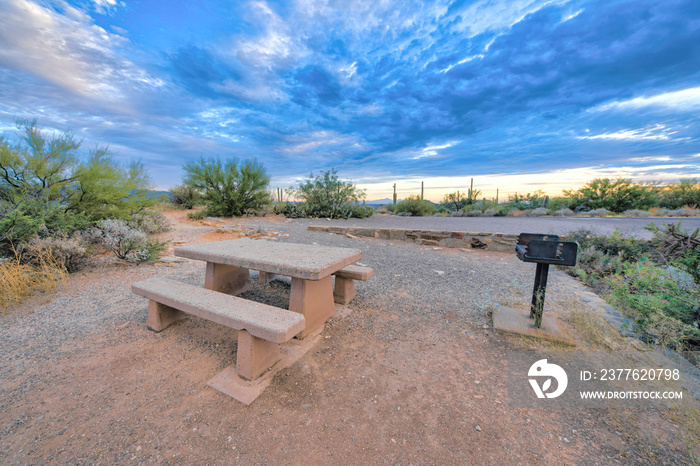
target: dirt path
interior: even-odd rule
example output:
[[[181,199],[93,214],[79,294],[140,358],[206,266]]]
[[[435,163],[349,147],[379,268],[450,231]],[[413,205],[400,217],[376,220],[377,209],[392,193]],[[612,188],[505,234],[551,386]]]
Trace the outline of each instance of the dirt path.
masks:
[[[166,261],[159,264],[140,266],[107,265],[74,275],[67,289],[50,298],[37,297],[1,317],[0,390],[0,464],[162,463],[167,464],[540,464],[687,463],[690,458],[680,430],[666,412],[651,410],[541,410],[509,407],[503,376],[505,351],[527,347],[528,343],[495,334],[484,319],[483,310],[431,298],[430,306],[423,307],[421,281],[379,267],[374,281],[391,281],[390,291],[372,294],[373,286],[361,287],[348,315],[334,317],[326,324],[321,342],[299,362],[276,376],[267,391],[248,407],[205,385],[208,379],[236,360],[236,332],[191,316],[158,335],[145,329],[147,302],[128,292],[132,281],[160,275],[193,283],[201,282],[205,266],[197,261]],[[486,263],[510,264],[501,277],[490,277],[489,281],[505,281],[509,272],[521,266],[508,255],[476,252],[459,255],[454,251],[432,251],[413,244],[385,244],[367,238],[363,246],[396,257],[413,257],[447,266],[483,271]],[[175,227],[163,236],[178,244],[226,239],[254,233],[260,219],[204,223],[190,221],[181,212],[168,214]],[[290,233],[289,242],[302,239],[283,219],[263,220],[268,232]],[[290,287],[275,281],[267,292],[285,297]],[[303,241],[321,242],[330,237],[313,234]],[[551,297],[553,304],[559,298],[555,289]],[[556,275],[555,284],[568,278]]]

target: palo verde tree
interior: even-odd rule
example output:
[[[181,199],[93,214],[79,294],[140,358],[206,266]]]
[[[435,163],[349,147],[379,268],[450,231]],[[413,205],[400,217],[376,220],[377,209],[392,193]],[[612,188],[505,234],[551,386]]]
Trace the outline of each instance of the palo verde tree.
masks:
[[[347,218],[348,204],[365,198],[365,191],[357,188],[352,182],[340,180],[335,169],[323,171],[318,177],[312,174],[291,190],[295,197],[305,202],[308,216],[335,218]]]
[[[263,206],[271,204],[272,200],[268,190],[270,178],[267,174],[265,167],[255,159],[247,159],[240,161],[236,158],[230,158],[224,161],[218,158],[209,158],[201,157],[188,161],[184,166],[185,176],[183,182],[195,190],[202,193],[202,199],[206,205],[205,211],[206,215],[233,217],[260,210]]]
[[[50,135],[38,128],[36,120],[17,120],[18,136],[16,143],[0,137],[0,229],[0,249],[7,248],[8,244],[22,242],[35,233],[50,234],[54,232],[68,233],[104,218],[127,218],[156,202],[146,196],[152,185],[150,177],[142,163],[136,161],[127,167],[119,164],[107,147],[97,147],[90,151],[89,156],[84,160],[78,152],[81,144],[70,131],[55,135]]]

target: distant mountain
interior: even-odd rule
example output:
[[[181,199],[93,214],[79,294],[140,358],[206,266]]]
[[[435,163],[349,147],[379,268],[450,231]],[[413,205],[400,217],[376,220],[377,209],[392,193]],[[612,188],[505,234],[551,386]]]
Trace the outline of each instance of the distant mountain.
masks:
[[[146,194],[149,199],[156,198],[160,198],[164,196],[168,200],[171,196],[172,198],[172,193],[169,191],[150,191]]]
[[[375,206],[393,204],[393,199],[386,198],[385,199],[371,200],[365,201],[365,205]],[[402,199],[397,199],[397,202],[401,200]]]

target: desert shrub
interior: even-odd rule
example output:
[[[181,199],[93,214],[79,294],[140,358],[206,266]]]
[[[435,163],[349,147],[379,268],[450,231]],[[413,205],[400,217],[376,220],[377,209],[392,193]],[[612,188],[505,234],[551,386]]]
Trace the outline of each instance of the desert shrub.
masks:
[[[201,200],[201,195],[196,189],[191,186],[185,185],[180,185],[170,189],[171,194],[172,194],[168,201],[172,205],[180,209],[193,209]]]
[[[570,208],[569,207],[569,199],[565,197],[554,197],[549,200],[546,206],[550,211],[556,211]]]
[[[263,206],[272,202],[268,188],[270,179],[263,165],[255,159],[248,159],[241,161],[235,158],[231,158],[225,161],[219,159],[202,157],[186,162],[183,168],[185,172],[184,184],[195,190],[203,193],[202,199],[206,207],[204,212],[209,216],[224,216],[228,217],[241,216],[247,211],[258,210]]]
[[[168,220],[162,212],[156,211],[145,211],[147,212],[142,212],[135,215],[128,221],[127,225],[132,228],[148,234],[154,234],[169,231],[172,226],[170,220]]]
[[[683,231],[679,220],[678,224],[666,224],[661,228],[653,224],[649,224],[646,228],[651,231],[654,235],[651,243],[663,258],[665,263],[677,265],[691,275],[697,285],[700,285],[700,247],[700,228],[696,228],[694,231],[690,232]]]
[[[331,211],[319,210],[316,206],[305,203],[284,202],[275,205],[275,212],[279,214],[284,215],[290,218],[307,218],[311,217],[324,218],[330,218]],[[362,218],[371,217],[375,212],[373,207],[369,206],[365,206],[355,203],[346,203],[336,209],[333,215],[337,218]]]
[[[13,201],[13,205],[7,206],[0,218],[0,253],[7,254],[11,252],[13,245],[19,245],[27,241],[34,236],[46,237],[58,234],[70,234],[85,227],[90,224],[90,220],[83,214],[68,212],[56,201],[52,201],[39,192],[32,194],[27,194],[20,199]]]
[[[283,203],[282,213],[289,212],[298,217],[310,217],[343,218],[355,217],[362,218],[370,216],[375,212],[371,207],[361,206],[356,202],[365,197],[365,192],[355,186],[352,182],[339,179],[335,168],[327,171],[322,171],[320,175],[316,176],[311,173],[309,177],[290,190],[296,198],[304,202],[294,204],[290,203]]]
[[[26,243],[24,243],[18,247],[18,253],[23,263],[36,267],[41,267],[43,263],[47,262],[59,267],[70,273],[82,267],[85,263],[87,256],[86,248],[82,243],[78,234],[70,238],[63,234],[44,238],[36,236]]]
[[[571,209],[565,208],[564,209],[560,209],[555,211],[553,215],[556,216],[564,216],[566,217],[575,215],[574,214],[574,213]]]
[[[483,216],[488,217],[493,217],[498,215],[499,211],[498,209],[491,208],[487,208],[483,213]]]
[[[21,261],[19,255],[15,255],[13,258],[0,262],[0,300],[0,308],[5,312],[10,305],[21,302],[37,291],[48,293],[55,291],[59,281],[65,283],[68,274],[61,265],[55,262],[53,256],[38,253],[36,259],[36,265],[32,266]]]
[[[466,210],[465,212],[464,210],[463,216],[470,217],[480,217],[482,216],[482,212],[479,210]]]
[[[684,208],[680,208],[670,211],[669,211],[668,215],[672,217],[693,217],[697,215],[697,210],[692,208],[686,207],[682,207]]]
[[[692,233],[681,232],[678,226],[671,224],[662,229],[652,224],[648,228],[654,232],[654,240],[647,242],[624,236],[617,231],[609,237],[593,234],[587,230],[580,230],[564,237],[580,244],[577,265],[572,268],[566,268],[567,272],[578,277],[586,283],[604,292],[607,300],[617,307],[633,320],[639,329],[655,341],[673,347],[700,344],[700,336],[696,311],[700,308],[700,295],[696,282],[693,287],[685,283],[669,264],[690,272],[694,270],[700,280],[700,273],[697,268],[700,263],[700,254],[694,255],[700,248],[699,229]]]
[[[587,212],[589,216],[594,217],[605,217],[609,215],[610,211],[604,208],[599,208],[597,209],[591,210]]]
[[[651,216],[651,212],[637,209],[632,209],[624,212],[624,216],[627,217],[647,217]]]
[[[536,216],[536,217],[548,215],[549,214],[549,210],[547,208],[543,207],[539,207],[534,209],[530,212],[531,217],[532,216]]]
[[[611,236],[594,234],[591,230],[581,229],[564,236],[566,241],[574,241],[578,243],[580,249],[585,249],[591,247],[602,252],[607,255],[616,256],[621,256],[623,261],[628,262],[635,262],[639,260],[643,257],[648,257],[653,248],[651,243],[624,234],[616,229]]]
[[[679,183],[666,185],[661,192],[661,204],[672,209],[680,208],[684,206],[693,206],[700,207],[700,182],[694,178],[692,179],[681,179]]]
[[[658,208],[654,209],[650,209],[650,213],[655,217],[668,217],[670,212],[670,210],[665,208]]]
[[[522,194],[516,192],[510,195],[509,194],[507,206],[511,209],[526,210],[535,209],[541,207],[545,207],[548,197],[542,190],[538,190],[532,193]]]
[[[628,179],[620,178],[613,180],[606,178],[597,178],[577,190],[565,190],[564,194],[569,200],[569,207],[578,212],[593,209],[606,209],[612,212],[619,213],[632,209],[648,209],[659,204],[658,186],[654,185],[634,184]]]
[[[626,263],[622,275],[612,282],[612,289],[609,296],[611,302],[634,320],[640,330],[650,335],[655,342],[674,347],[682,347],[687,342],[700,342],[700,331],[696,314],[700,301],[700,296],[697,291],[680,286],[666,268],[656,267],[648,263]]]
[[[413,216],[429,216],[434,215],[437,211],[435,205],[427,201],[420,199],[420,197],[412,195],[397,203],[393,211],[398,215],[402,213],[409,213]]]
[[[102,220],[98,223],[98,227],[102,234],[102,243],[107,247],[120,259],[131,262],[140,263],[158,258],[158,253],[164,250],[166,243],[149,240],[144,232],[129,227],[127,223],[119,219]]]
[[[193,220],[202,220],[207,217],[206,211],[202,210],[199,211],[187,213],[187,218]]]

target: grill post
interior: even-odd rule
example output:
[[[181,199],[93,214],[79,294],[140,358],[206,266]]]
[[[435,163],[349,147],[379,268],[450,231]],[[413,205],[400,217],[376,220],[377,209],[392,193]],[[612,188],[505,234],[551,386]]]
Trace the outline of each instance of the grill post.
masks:
[[[534,319],[536,328],[541,328],[542,317],[543,313],[549,266],[549,264],[543,263],[537,263],[536,270],[535,279],[531,304],[530,317]]]

